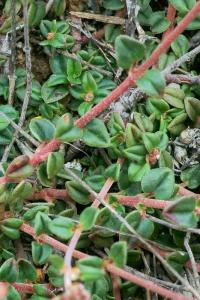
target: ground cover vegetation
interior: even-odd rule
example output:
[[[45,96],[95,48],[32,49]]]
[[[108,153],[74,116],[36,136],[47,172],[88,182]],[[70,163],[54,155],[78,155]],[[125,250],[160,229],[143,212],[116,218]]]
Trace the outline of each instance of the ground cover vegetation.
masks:
[[[0,0],[0,253],[0,299],[63,300],[87,300],[170,299],[183,300],[200,299],[200,242],[199,237],[200,195],[199,191],[200,181],[200,79],[199,75],[200,61],[200,0],[171,0],[167,1],[145,0],[53,0],[46,1],[26,0]]]

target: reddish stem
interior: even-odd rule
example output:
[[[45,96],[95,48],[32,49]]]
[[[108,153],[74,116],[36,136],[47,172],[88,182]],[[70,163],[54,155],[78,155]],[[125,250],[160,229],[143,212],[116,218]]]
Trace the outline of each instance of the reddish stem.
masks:
[[[64,284],[65,290],[66,292],[69,288],[70,289],[71,284],[72,270],[71,265],[72,267],[71,260],[72,262],[73,253],[75,249],[80,237],[81,237],[82,230],[81,228],[77,228],[75,231],[73,236],[71,240],[70,241],[67,251],[66,250],[64,261],[66,269],[64,275]]]
[[[172,32],[168,34],[168,35],[155,50],[147,60],[140,66],[137,69],[133,68],[130,70],[129,75],[122,83],[98,104],[92,108],[92,109],[79,119],[75,122],[76,126],[82,128],[86,126],[91,120],[97,116],[104,110],[113,102],[126,91],[135,84],[136,80],[140,78],[144,73],[147,70],[156,63],[159,57],[162,53],[166,52],[168,48],[171,44],[184,30],[190,23],[200,12],[200,2],[199,0],[192,9],[183,19]],[[50,142],[45,146],[38,152],[37,152],[31,157],[30,162],[33,166],[37,166],[37,165],[48,157],[49,153],[57,149],[61,143],[61,142],[55,139]]]
[[[134,82],[129,75],[123,82],[106,97],[98,104],[96,105],[89,111],[75,122],[75,125],[81,128],[83,128],[93,119],[97,116],[104,110],[114,101],[132,86],[133,86]]]
[[[19,179],[14,178],[10,178],[6,176],[2,177],[0,177],[0,184],[12,183],[16,183],[19,182]]]
[[[193,196],[196,200],[200,200],[200,194],[197,194],[187,189],[180,185],[179,184],[179,188],[178,193],[182,196]]]
[[[136,275],[131,274],[126,271],[116,267],[114,265],[110,264],[105,264],[105,266],[106,270],[112,274],[119,276],[124,279],[132,282],[142,287],[150,290],[163,296],[171,299],[180,300],[192,300],[192,298],[184,296],[184,295],[177,293],[173,292],[169,290],[159,286],[148,280],[141,278]],[[42,243],[46,243],[50,245],[56,249],[62,252],[66,253],[68,246],[56,240],[45,234],[43,234],[37,237],[33,228],[27,224],[23,224],[20,229],[33,237],[33,238]],[[89,257],[90,256],[82,252],[75,250],[73,252],[73,256],[78,259]]]
[[[65,253],[67,251],[68,247],[68,246],[47,235],[45,234],[39,235],[41,236],[36,236],[34,228],[25,223],[21,225],[20,230],[28,234],[33,237],[33,238],[39,242],[48,244],[52,246],[53,248]],[[87,257],[89,256],[77,250],[74,250],[73,255],[75,258],[80,259]]]
[[[70,287],[71,283],[71,262],[74,250],[75,250],[76,246],[81,235],[82,231],[81,227],[78,227],[75,231],[73,236],[71,240],[70,241],[68,250],[66,252],[65,257],[65,261],[66,271],[64,275],[65,288],[66,290]],[[104,199],[106,196],[111,187],[114,182],[115,181],[111,178],[108,178],[105,183],[98,195],[99,197]],[[92,205],[92,207],[98,208],[100,204],[100,202],[96,199],[95,199]],[[124,160],[124,159],[119,158],[117,161],[117,163],[122,164]]]
[[[41,148],[38,152],[36,150],[35,154],[33,154],[29,161],[32,166],[34,167],[36,166],[43,161],[46,160],[50,152],[52,152],[56,150],[60,146],[61,142],[58,140],[54,139],[48,143]]]
[[[140,195],[135,195],[137,196],[118,196],[117,198],[119,202],[120,203],[127,206],[134,207],[138,204],[141,203],[145,205],[147,207],[159,209],[163,209],[167,206],[172,203],[172,201],[160,200],[154,199],[144,198]]]
[[[75,231],[73,236],[71,240],[70,241],[68,249],[66,252],[65,257],[65,261],[66,271],[64,275],[65,290],[67,291],[71,285],[71,264],[73,253],[75,249],[81,235],[82,231],[81,227],[78,227]],[[106,196],[114,181],[112,178],[108,178],[105,183],[98,195],[100,197],[104,199]],[[100,204],[100,203],[96,198],[92,205],[92,207],[98,208]],[[123,164],[123,159],[118,159],[117,163]]]
[[[172,32],[168,34],[168,35],[153,52],[149,58],[140,66],[138,68],[136,74],[130,74],[133,75],[133,79],[136,80],[141,76],[145,73],[144,72],[156,63],[159,57],[162,53],[165,53],[168,48],[171,44],[185,29],[200,12],[200,2],[199,0],[196,4],[188,13],[176,27]]]
[[[135,84],[136,80],[138,80],[144,73],[147,70],[155,64],[162,53],[166,52],[168,48],[171,44],[185,29],[195,17],[199,14],[200,10],[200,2],[197,2],[195,6],[192,9],[183,19],[172,32],[168,34],[168,35],[153,52],[149,58],[140,66],[136,69],[131,69],[128,77],[114,90],[98,104],[95,106],[88,112],[83,116],[76,121],[76,125],[81,128],[85,127],[90,121],[98,115],[127,90]]]
[[[187,261],[185,265],[186,267],[192,269],[192,265],[191,261]],[[200,263],[196,263],[197,272],[200,272]]]
[[[113,295],[115,300],[121,300],[120,287],[120,282],[119,282],[120,280],[118,276],[112,274],[111,276],[112,280],[113,291]]]
[[[68,194],[66,190],[64,189],[60,189],[46,188],[42,190],[31,195],[28,199],[29,200],[39,200],[43,199],[50,202],[54,199],[66,200],[68,198]]]
[[[6,298],[8,292],[9,284],[6,282],[0,282],[0,299],[2,299],[2,300]]]
[[[13,286],[18,292],[23,293],[33,294],[35,292],[34,290],[34,286],[33,284],[25,283],[14,283],[12,284]],[[49,289],[53,287],[49,284],[44,284],[43,287],[47,289]]]
[[[173,30],[174,26],[176,13],[176,9],[174,8],[170,2],[169,1],[167,15],[167,19],[170,23],[170,25],[168,29],[163,33],[162,39],[166,38],[169,33]]]
[[[163,297],[176,300],[192,300],[192,298],[182,295],[184,294],[176,293],[174,292],[159,286],[152,282],[139,277],[130,273],[129,273],[122,269],[116,267],[112,264],[109,264],[106,268],[110,273],[114,273],[121,277],[138,285],[146,289],[163,296]]]

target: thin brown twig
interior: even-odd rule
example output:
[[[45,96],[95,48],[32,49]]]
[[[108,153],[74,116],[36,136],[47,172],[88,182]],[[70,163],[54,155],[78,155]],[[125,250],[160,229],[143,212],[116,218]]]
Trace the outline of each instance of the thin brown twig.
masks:
[[[169,74],[165,76],[166,79],[168,83],[175,83],[182,84],[180,83],[195,84],[200,84],[200,76],[193,76],[189,74],[189,75],[172,74]]]
[[[74,53],[70,53],[67,51],[56,51],[62,54],[67,57],[79,62],[83,65],[84,65],[91,69],[95,70],[103,75],[110,77],[113,77],[113,74],[110,72],[102,69],[96,66],[91,64],[84,60],[80,58],[76,55]]]
[[[197,46],[197,47],[190,51],[186,53],[178,59],[168,66],[162,71],[163,75],[165,75],[169,74],[173,72],[183,64],[186,62],[190,62],[199,52],[200,54],[200,46]]]
[[[37,147],[41,144],[36,140],[24,130],[11,119],[5,114],[2,112],[0,112],[0,116],[1,116],[7,120],[14,129],[19,131],[19,133],[23,136],[30,142],[35,146]]]
[[[8,74],[9,82],[9,89],[8,104],[11,105],[13,104],[14,91],[15,87],[15,83],[16,77],[15,73],[16,55],[16,0],[12,0],[12,7],[11,12],[12,10],[11,17],[12,21],[11,38],[11,54],[9,60],[9,76]]]
[[[18,126],[21,128],[22,127],[25,120],[26,114],[28,107],[29,102],[31,98],[32,88],[32,84],[31,63],[31,52],[29,39],[29,35],[28,14],[28,4],[27,0],[25,0],[23,6],[24,27],[24,49],[26,60],[26,75],[27,79],[26,86],[26,90],[21,113]],[[13,138],[11,142],[6,148],[3,155],[1,162],[3,163],[6,162],[10,152],[14,144],[19,132],[17,129],[14,134]]]
[[[113,24],[124,25],[125,23],[125,19],[117,16],[107,16],[100,14],[96,14],[84,12],[80,12],[70,11],[70,14],[73,16],[80,18],[93,20],[105,23]]]
[[[190,233],[188,232],[185,237],[184,240],[184,245],[187,252],[189,256],[193,272],[194,276],[194,281],[197,289],[200,293],[200,285],[199,276],[196,264],[193,253],[191,249],[189,244],[190,238]]]
[[[46,5],[46,14],[49,12],[51,8],[54,3],[54,0],[48,0],[48,1]]]
[[[158,284],[162,286],[172,288],[178,290],[176,291],[181,291],[186,290],[184,286],[180,285],[164,280],[159,279],[155,277],[153,277],[147,274],[145,274],[129,266],[125,266],[125,270],[127,270],[129,272],[139,276],[148,280],[150,280],[156,284]]]
[[[146,214],[146,217],[152,221],[156,223],[172,229],[188,233],[192,233],[200,235],[200,229],[190,228],[184,228],[175,224],[170,223],[166,221],[155,217],[150,215]]]

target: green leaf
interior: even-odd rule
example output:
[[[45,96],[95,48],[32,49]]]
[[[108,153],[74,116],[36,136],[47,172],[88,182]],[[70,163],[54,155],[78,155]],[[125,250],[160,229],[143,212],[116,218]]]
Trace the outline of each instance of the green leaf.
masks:
[[[184,15],[189,12],[196,3],[196,0],[169,0],[171,4],[175,7],[177,11]]]
[[[71,129],[73,125],[73,119],[71,115],[72,114],[67,113],[65,114],[61,117],[58,119],[56,127],[55,136],[57,138],[64,134],[67,130]]]
[[[2,145],[6,145],[10,143],[12,139],[12,130],[11,132],[10,128],[5,128],[7,129],[2,130],[0,136],[0,146]]]
[[[83,227],[83,231],[84,230],[86,231],[91,229],[94,225],[96,221],[98,214],[98,212],[96,208],[92,207],[87,207],[89,208],[86,208],[81,212],[80,217],[80,223]]]
[[[123,151],[123,152],[127,158],[134,162],[141,164],[145,162],[146,158],[147,151],[146,150],[144,146],[145,145],[137,145],[133,146],[124,150]]]
[[[147,132],[148,133],[143,133],[142,136],[143,142],[147,151],[150,153],[156,148],[158,147],[160,141],[159,137],[157,133],[153,133]]]
[[[175,187],[175,183],[174,174],[172,170],[168,168],[157,168],[151,170],[145,174],[141,181],[142,189],[145,193],[154,193],[155,197],[159,199],[164,199],[162,200],[169,199],[173,195]]]
[[[150,119],[150,118],[145,115],[140,113],[134,112],[134,119],[137,125],[142,132],[147,132],[145,131],[152,132],[153,130],[153,123]]]
[[[197,17],[187,26],[186,30],[196,30],[200,29],[200,18],[198,14]],[[180,22],[181,20],[181,18],[177,18],[178,20],[176,21]]]
[[[159,167],[169,167],[167,168],[173,169],[173,161],[172,157],[168,151],[164,150],[162,150],[161,152],[160,150],[159,159]]]
[[[117,181],[119,178],[121,166],[119,163],[115,163],[117,164],[113,164],[106,168],[105,172],[105,176],[109,178],[109,177],[111,178],[115,181]]]
[[[151,25],[151,31],[154,33],[158,34],[162,33],[167,30],[170,25],[170,22],[166,19],[164,11],[159,11],[152,13],[149,19],[150,27]]]
[[[185,35],[180,34],[175,41],[172,42],[171,47],[177,57],[181,57],[182,56],[189,50],[190,46],[188,39],[184,36]]]
[[[83,131],[83,136],[82,138],[85,143],[91,147],[104,148],[108,147],[110,143],[110,139],[106,126],[105,126],[103,121],[99,119],[94,119],[86,125]]]
[[[14,218],[10,218],[3,221],[1,226],[0,227],[1,231],[7,236],[11,239],[19,239],[20,235],[19,227],[23,224],[23,220],[18,219]]]
[[[187,168],[181,172],[181,179],[188,188],[193,189],[197,188],[200,184],[200,165],[198,164],[189,168]]]
[[[93,256],[94,257],[83,258],[85,259],[80,259],[77,263],[78,267],[80,270],[81,274],[80,276],[81,280],[86,281],[93,281],[97,280],[106,274],[103,268],[103,262],[101,258]]]
[[[37,177],[42,185],[46,187],[52,187],[53,183],[53,181],[48,178],[47,170],[47,166],[46,163],[42,163],[42,165],[41,163],[37,169]]]
[[[128,214],[125,219],[131,227],[133,227],[136,231],[139,234],[143,237],[149,239],[152,235],[154,231],[154,223],[148,219],[146,218],[142,218],[139,212],[137,211],[133,211]],[[120,232],[123,233],[131,233],[123,223],[120,228]],[[123,235],[121,235],[120,239],[123,240],[130,240],[130,237],[126,237]]]
[[[48,233],[48,227],[51,221],[51,220],[46,213],[44,213],[40,211],[36,214],[36,216],[34,222],[35,222],[34,227],[35,231],[37,236],[43,233]]]
[[[95,80],[91,73],[92,72],[85,72],[83,76],[82,82],[83,90],[87,93],[92,92],[94,93],[96,91],[97,87],[96,81]]]
[[[64,74],[52,74],[47,81],[47,86],[50,87],[54,87],[58,85],[65,84],[67,84],[68,80],[67,81],[67,76]]]
[[[54,0],[53,6],[52,8],[54,12],[56,15],[57,16],[59,17],[64,14],[66,8],[66,4],[67,4],[65,0]]]
[[[195,122],[197,121],[200,115],[200,100],[197,99],[193,97],[185,97],[184,101],[185,105],[185,108],[188,115],[191,120]]]
[[[120,133],[125,130],[125,126],[123,120],[120,115],[119,113],[115,112],[113,112],[108,122],[108,127],[109,131],[111,134],[113,136],[119,133]]]
[[[105,182],[105,177],[102,175],[94,175],[90,176],[87,176],[85,179],[85,181],[94,191],[99,192],[100,192],[100,191],[103,186]]]
[[[49,60],[51,70],[54,74],[59,75],[57,74],[66,76],[67,67],[67,63],[68,59],[66,56],[62,55],[57,55],[50,57],[50,62]]]
[[[105,27],[105,41],[108,43],[114,43],[116,38],[121,32],[121,31],[120,27],[113,24],[107,24]]]
[[[49,82],[47,80],[42,86],[41,90],[41,94],[42,98],[43,99],[45,103],[52,103],[60,100],[64,98],[68,95],[68,90],[66,86],[58,85],[60,86],[50,87],[48,86]]]
[[[171,106],[178,108],[184,108],[184,100],[185,94],[183,90],[181,90],[179,85],[177,84],[170,84],[172,85],[168,85],[164,90],[163,99],[168,102]]]
[[[12,240],[19,239],[20,237],[20,231],[17,229],[2,225],[1,226],[0,228],[3,234],[4,234]]]
[[[117,267],[122,268],[124,268],[127,262],[127,243],[123,241],[120,241],[113,244],[110,250],[109,257],[114,263]]]
[[[29,157],[25,155],[20,155],[14,159],[8,167],[6,171],[6,175],[7,177],[15,179],[16,177],[19,181],[19,177],[22,181],[22,179],[32,175],[32,174],[34,170],[31,164],[29,164]]]
[[[180,274],[182,274],[184,270],[184,266],[186,262],[187,262],[189,258],[188,254],[182,251],[175,251],[177,252],[173,252],[167,255],[166,260],[171,266],[172,267]]]
[[[85,205],[86,205],[91,202],[90,195],[88,191],[81,186],[78,182],[74,181],[68,181],[67,183],[66,181],[66,186],[67,192],[68,192],[70,197],[75,201],[80,204]]]
[[[148,99],[146,103],[146,108],[149,114],[155,114],[157,120],[159,120],[161,115],[168,111],[170,107],[169,106],[167,102],[162,99],[156,98],[148,98]]]
[[[23,282],[27,280],[30,281],[28,280],[32,281],[35,281],[37,276],[35,267],[28,261],[24,259],[20,259],[18,262],[19,272],[19,277],[20,281],[24,281]]]
[[[69,240],[73,235],[75,226],[74,222],[69,219],[70,218],[63,217],[60,217],[56,218],[49,223],[49,228],[50,232],[54,234],[54,235],[60,239],[65,240]]]
[[[80,62],[72,59],[68,59],[67,64],[67,73],[68,79],[71,83],[75,83],[77,82],[73,80],[75,80],[80,77],[80,76],[82,72],[82,66]]]
[[[164,217],[172,222],[177,224],[180,226],[188,228],[189,227],[196,227],[197,225],[198,219],[194,211],[196,206],[196,199],[191,196],[184,196],[186,197],[181,197],[180,199],[172,201],[171,205],[170,203],[164,210],[163,213]]]
[[[63,142],[72,142],[77,140],[81,138],[83,131],[79,128],[74,126],[73,123],[73,119],[71,115],[72,114],[67,113],[58,119],[56,126],[55,134],[55,138],[56,138]]]
[[[110,10],[118,10],[123,8],[125,4],[124,1],[120,0],[115,0],[114,2],[111,0],[103,0],[103,7]]]
[[[2,223],[3,225],[8,227],[17,229],[21,227],[20,226],[23,224],[23,220],[22,220],[15,218],[9,218],[2,221]]]
[[[34,219],[36,215],[39,211],[48,213],[49,211],[49,210],[48,206],[44,205],[39,205],[41,206],[37,206],[30,209],[24,213],[23,218],[26,221],[30,221]]]
[[[46,5],[44,1],[35,1],[31,3],[28,10],[28,22],[30,27],[37,26],[40,22],[45,16],[46,12]]]
[[[141,140],[142,133],[140,129],[134,124],[128,123],[126,126],[125,132],[125,136],[126,146],[129,147],[137,145]]]
[[[0,280],[2,281],[6,281],[10,283],[16,282],[18,277],[18,272],[17,265],[16,261],[12,258],[11,258],[7,260],[2,264],[1,263],[0,272]]]
[[[55,130],[55,127],[49,120],[38,117],[37,117],[32,119],[29,125],[30,130],[32,134],[35,138],[41,142],[53,139]]]
[[[7,127],[9,127],[7,126],[11,123],[2,116],[0,116],[0,131],[6,128]]]
[[[55,176],[56,176],[58,172],[62,169],[63,169],[64,161],[64,157],[63,153],[59,152],[53,152],[49,154],[47,162],[47,174],[49,179],[51,179]]]
[[[145,46],[141,43],[136,40],[135,39],[125,35],[120,35],[116,38],[115,43],[115,48],[117,59],[118,65],[123,68],[126,69],[130,68],[132,64],[133,64],[143,59],[145,55]]]
[[[160,71],[156,69],[152,69],[145,72],[143,76],[138,80],[137,81],[137,86],[150,96],[157,96],[162,92],[165,87],[166,84],[164,76]]]
[[[0,112],[2,112],[8,117],[12,120],[14,120],[18,117],[18,113],[11,105],[5,104],[7,105],[0,105]]]
[[[173,119],[170,123],[167,128],[171,134],[176,136],[180,134],[186,127],[184,124],[184,122],[187,118],[187,114],[185,113],[183,113],[179,115]]]
[[[53,250],[51,246],[47,244],[41,244],[34,241],[31,245],[32,245],[32,256],[34,264],[39,265],[44,265],[47,261]]]
[[[168,55],[168,53],[161,54],[158,60],[158,68],[159,70],[163,70],[168,66],[173,63],[176,59],[176,57],[174,53],[172,52],[171,51]]]
[[[7,296],[5,300],[21,300],[21,296],[15,288],[11,285],[9,287]]]
[[[33,188],[30,182],[27,182],[23,180],[24,181],[22,181],[18,184],[16,186],[13,190],[12,193],[12,197],[14,200],[15,201],[19,199],[24,199],[31,195],[33,190]]]
[[[142,164],[132,163],[129,165],[128,172],[128,179],[132,182],[140,182],[142,178],[150,169],[150,165],[148,163]]]

